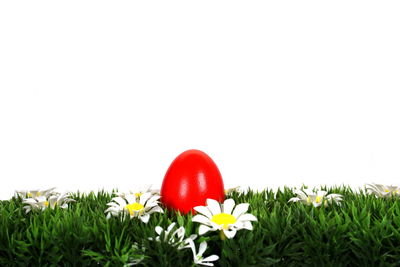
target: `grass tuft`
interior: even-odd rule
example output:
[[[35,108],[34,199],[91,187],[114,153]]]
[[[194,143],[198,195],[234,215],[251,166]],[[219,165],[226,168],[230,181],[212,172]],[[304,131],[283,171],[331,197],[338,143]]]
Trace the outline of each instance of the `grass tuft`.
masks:
[[[230,196],[237,203],[250,203],[249,212],[257,217],[258,221],[253,223],[254,231],[240,230],[233,239],[222,241],[216,232],[210,232],[196,239],[196,244],[207,240],[208,246],[205,256],[215,254],[220,257],[215,266],[388,266],[400,266],[400,200],[395,197],[383,199],[367,194],[365,190],[355,191],[345,186],[324,188],[329,193],[343,194],[343,201],[340,206],[335,204],[325,207],[306,206],[299,203],[288,203],[289,199],[295,196],[290,188],[279,189],[276,193],[269,189],[261,192],[255,192],[250,189],[245,193],[233,191]],[[193,260],[190,249],[178,250],[166,243],[151,241],[149,237],[156,238],[154,228],[158,225],[165,229],[173,222],[185,227],[186,235],[198,234],[199,224],[191,222],[192,214],[184,215],[166,210],[164,214],[152,213],[147,225],[139,220],[112,218],[107,220],[104,212],[113,195],[107,192],[102,192],[85,194],[78,192],[71,196],[77,201],[70,204],[67,210],[57,208],[25,214],[21,198],[14,198],[0,202],[0,266],[123,266],[130,263],[139,262],[139,266],[192,266]]]

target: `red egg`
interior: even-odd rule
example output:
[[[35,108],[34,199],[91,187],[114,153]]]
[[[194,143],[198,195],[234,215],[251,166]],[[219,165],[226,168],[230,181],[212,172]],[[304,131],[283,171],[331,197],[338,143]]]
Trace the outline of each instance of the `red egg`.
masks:
[[[206,205],[206,199],[209,198],[222,202],[225,198],[223,181],[219,169],[211,158],[205,153],[199,150],[187,150],[179,155],[171,164],[167,171],[163,181],[160,193],[161,197],[161,202],[168,208],[178,210],[182,213],[186,213],[193,210],[193,207]]]

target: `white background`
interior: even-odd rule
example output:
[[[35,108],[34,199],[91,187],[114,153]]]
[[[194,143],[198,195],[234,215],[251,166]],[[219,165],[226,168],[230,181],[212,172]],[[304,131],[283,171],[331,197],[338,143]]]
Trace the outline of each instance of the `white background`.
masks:
[[[160,188],[163,177],[171,161],[185,149],[198,148],[209,154],[220,168],[226,187],[241,185],[255,188],[323,184],[346,184],[356,187],[372,182],[397,185],[400,177],[400,7],[397,1],[240,1],[70,1],[2,1],[0,7],[0,197],[7,200],[18,189],[44,188],[56,186],[61,190],[133,189],[140,185],[153,184],[153,188]]]

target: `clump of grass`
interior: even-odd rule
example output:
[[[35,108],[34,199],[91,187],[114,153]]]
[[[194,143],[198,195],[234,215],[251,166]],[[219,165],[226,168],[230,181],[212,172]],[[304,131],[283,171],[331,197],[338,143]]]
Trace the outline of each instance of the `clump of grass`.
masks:
[[[250,203],[249,212],[257,217],[258,221],[253,223],[253,231],[240,230],[233,239],[221,240],[217,234],[209,233],[198,238],[196,242],[207,241],[208,245],[207,254],[215,254],[220,257],[215,266],[334,266],[398,266],[400,262],[400,202],[399,197],[377,198],[363,190],[355,191],[348,187],[338,187],[322,188],[330,193],[337,193],[343,195],[343,201],[340,206],[335,204],[316,208],[298,203],[287,203],[294,195],[291,189],[286,187],[277,191],[267,190],[258,193],[251,190],[245,193],[233,192],[229,196],[237,203]],[[15,197],[7,201],[0,201],[0,266],[122,266],[133,262],[143,266],[191,266],[193,262],[191,251],[187,249],[178,250],[167,243],[151,241],[147,238],[156,236],[154,229],[157,225],[165,228],[173,222],[185,227],[186,235],[197,234],[199,224],[191,222],[192,214],[182,215],[175,212],[165,210],[164,214],[154,213],[146,225],[139,220],[112,218],[107,220],[104,212],[113,195],[104,191],[90,194],[75,193],[71,197],[77,201],[70,204],[66,210],[58,208],[25,214],[21,199]]]

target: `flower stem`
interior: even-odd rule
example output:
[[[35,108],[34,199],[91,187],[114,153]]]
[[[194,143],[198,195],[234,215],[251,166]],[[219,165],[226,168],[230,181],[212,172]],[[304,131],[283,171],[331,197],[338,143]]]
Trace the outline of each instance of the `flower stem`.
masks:
[[[220,236],[221,240],[224,240],[222,241],[226,240],[227,237],[226,236],[223,231],[224,230],[220,230]]]

